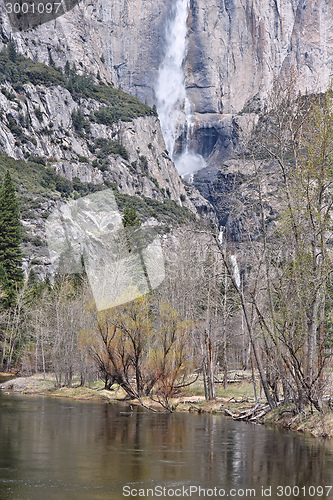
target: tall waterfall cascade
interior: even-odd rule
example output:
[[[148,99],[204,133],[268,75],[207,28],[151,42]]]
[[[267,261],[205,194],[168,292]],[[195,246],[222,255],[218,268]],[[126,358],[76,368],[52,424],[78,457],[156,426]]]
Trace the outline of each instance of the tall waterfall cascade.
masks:
[[[186,93],[185,73],[184,68],[187,55],[187,23],[190,5],[190,0],[175,0],[166,28],[165,47],[165,54],[159,69],[155,91],[157,102],[157,108],[166,147],[180,175],[189,180],[194,172],[204,167],[205,162],[202,156],[194,152],[189,146],[194,127],[194,122],[191,104]],[[176,142],[182,136],[182,147],[181,151],[176,151]]]
[[[238,266],[237,259],[235,255],[231,255],[230,259],[232,264],[233,269],[234,279],[236,283],[238,288],[240,288],[241,281],[240,278],[240,271]]]

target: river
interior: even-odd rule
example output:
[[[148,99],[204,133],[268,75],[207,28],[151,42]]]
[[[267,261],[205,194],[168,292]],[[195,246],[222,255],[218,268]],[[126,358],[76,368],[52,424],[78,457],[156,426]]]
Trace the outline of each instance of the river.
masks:
[[[179,413],[171,414],[154,414],[137,407],[76,401],[46,397],[2,395],[0,397],[0,499],[31,500],[116,500],[145,494],[147,498],[167,498],[171,496],[198,498],[221,498],[223,494],[232,498],[333,498],[333,490],[327,497],[328,487],[322,491],[320,487],[333,485],[333,446],[331,442],[245,423],[235,422],[221,415]],[[294,496],[289,488],[294,488]]]

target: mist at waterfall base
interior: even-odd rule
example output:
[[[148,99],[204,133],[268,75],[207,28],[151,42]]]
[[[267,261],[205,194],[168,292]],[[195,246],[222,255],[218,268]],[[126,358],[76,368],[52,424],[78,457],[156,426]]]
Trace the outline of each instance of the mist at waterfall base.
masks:
[[[193,152],[185,151],[185,152],[173,158],[176,168],[179,174],[187,181],[191,181],[194,173],[201,169],[205,167],[206,165],[204,158],[200,155]]]

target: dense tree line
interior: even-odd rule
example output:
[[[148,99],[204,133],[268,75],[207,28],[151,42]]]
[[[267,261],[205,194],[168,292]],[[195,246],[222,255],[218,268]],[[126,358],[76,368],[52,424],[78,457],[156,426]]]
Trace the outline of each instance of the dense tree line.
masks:
[[[229,367],[252,369],[256,398],[260,395],[255,382],[255,370],[259,374],[261,390],[272,408],[282,402],[293,403],[299,413],[308,404],[323,412],[325,395],[329,388],[329,362],[331,358],[333,336],[332,293],[333,117],[332,94],[302,97],[296,92],[293,80],[277,81],[272,93],[247,145],[246,162],[251,165],[256,197],[252,201],[258,225],[254,233],[244,225],[243,246],[228,240],[228,235],[204,226],[175,228],[165,242],[166,279],[158,289],[128,304],[97,313],[86,276],[56,276],[53,283],[39,282],[31,272],[28,280],[23,280],[19,214],[13,186],[7,172],[0,193],[0,261],[1,308],[0,341],[2,369],[54,372],[58,385],[71,385],[75,374],[79,374],[83,385],[99,376],[103,378],[106,387],[121,386],[129,398],[150,397],[171,411],[169,398],[200,375],[203,379],[206,399],[215,399],[215,382],[223,382],[227,388]],[[129,237],[141,222],[134,206],[127,205],[123,211],[123,224]],[[274,175],[278,188],[275,198],[277,216],[272,224],[267,192],[267,175]]]
[[[299,412],[308,404],[322,412],[325,392],[330,390],[329,373],[326,369],[332,354],[332,250],[333,111],[331,90],[324,95],[302,96],[296,92],[294,78],[290,77],[276,81],[264,113],[260,118],[247,152],[247,161],[252,165],[257,197],[253,202],[253,210],[259,214],[259,230],[244,246],[242,260],[247,272],[244,288],[236,284],[233,278],[228,245],[220,245],[220,251],[242,304],[243,312],[265,395],[270,406],[276,406],[282,396],[285,403],[294,402]],[[268,216],[269,206],[266,195],[269,174],[276,176],[278,216],[275,223],[271,224]],[[271,167],[268,174],[267,166]]]

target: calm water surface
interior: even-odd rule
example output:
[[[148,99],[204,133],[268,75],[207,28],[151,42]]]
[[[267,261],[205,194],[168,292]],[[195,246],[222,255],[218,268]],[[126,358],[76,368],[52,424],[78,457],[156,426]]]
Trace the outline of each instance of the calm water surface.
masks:
[[[272,487],[270,498],[333,498],[333,490],[329,496],[313,495],[314,491],[310,486],[333,485],[333,447],[331,443],[249,424],[235,422],[222,416],[187,414],[158,415],[128,406],[91,403],[40,397],[0,395],[0,499],[30,500],[75,500],[124,499],[123,487],[140,490],[159,486],[173,489],[194,486],[205,488],[223,488],[231,499],[230,488],[242,490],[237,494],[232,490],[232,498],[249,498],[243,490],[254,488],[257,494],[251,498],[263,498],[261,487]],[[290,490],[284,490],[282,496],[278,496],[278,485],[306,487],[299,494],[289,496]],[[198,494],[192,493],[191,498],[204,498]],[[151,493],[149,498],[159,498]]]

